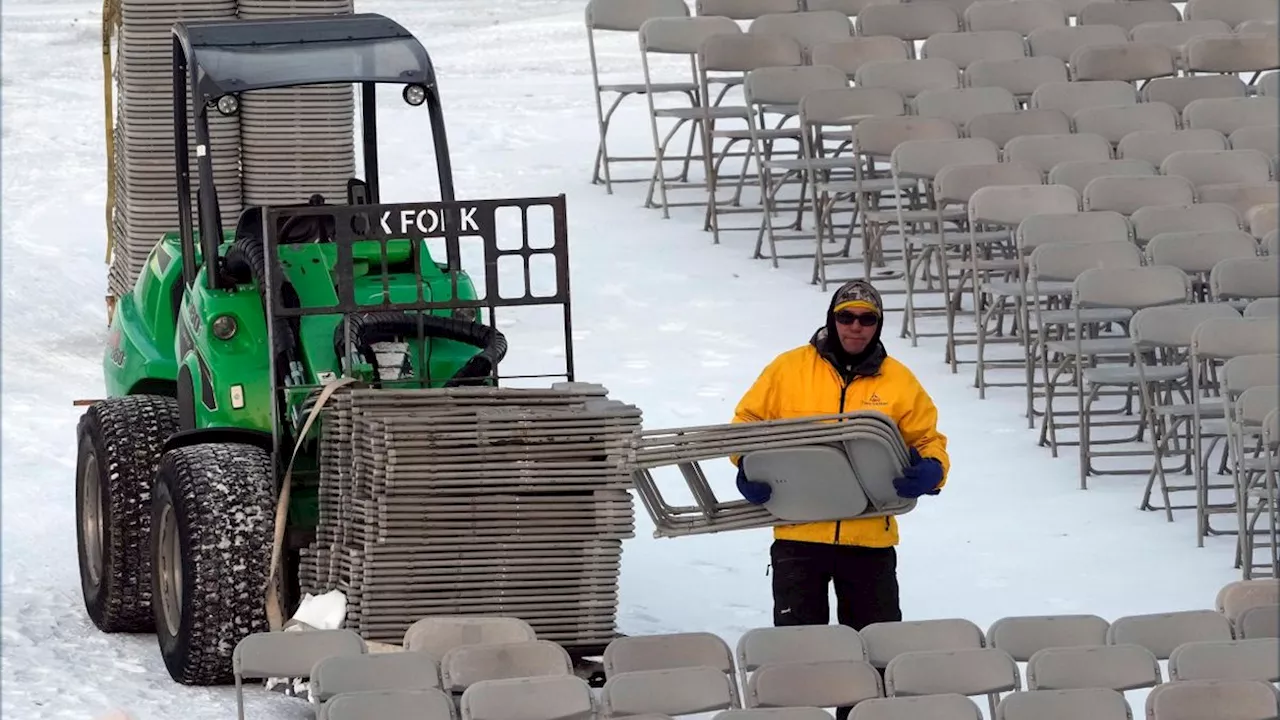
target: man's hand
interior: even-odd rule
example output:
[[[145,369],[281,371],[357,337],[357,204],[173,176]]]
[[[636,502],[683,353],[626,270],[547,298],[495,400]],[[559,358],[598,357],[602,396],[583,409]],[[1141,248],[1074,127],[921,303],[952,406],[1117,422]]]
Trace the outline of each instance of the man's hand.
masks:
[[[738,469],[736,484],[739,490],[744,499],[753,504],[761,505],[770,499],[772,490],[771,486],[766,483],[753,481],[747,479],[744,469],[740,462]]]
[[[894,480],[894,485],[898,495],[905,498],[917,498],[924,494],[937,495],[941,492],[939,486],[943,479],[943,468],[940,462],[933,458],[922,458],[915,448],[910,449],[911,465],[905,469],[903,477]]]

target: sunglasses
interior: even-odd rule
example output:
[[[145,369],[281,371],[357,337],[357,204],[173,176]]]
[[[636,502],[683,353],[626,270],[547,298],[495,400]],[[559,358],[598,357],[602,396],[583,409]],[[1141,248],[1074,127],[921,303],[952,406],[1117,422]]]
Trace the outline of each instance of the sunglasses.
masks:
[[[866,313],[858,314],[848,311],[842,311],[835,314],[834,318],[837,323],[841,325],[851,325],[856,323],[866,327],[871,327],[879,324],[879,316],[873,313]]]

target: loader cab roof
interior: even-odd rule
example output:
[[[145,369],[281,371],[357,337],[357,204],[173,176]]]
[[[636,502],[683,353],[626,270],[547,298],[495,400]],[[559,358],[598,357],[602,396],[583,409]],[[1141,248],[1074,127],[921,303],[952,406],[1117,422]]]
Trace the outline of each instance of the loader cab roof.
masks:
[[[243,20],[180,22],[173,26],[174,41],[180,44],[198,83],[195,93],[207,102],[228,94],[263,89],[321,84],[380,83],[415,84],[435,89],[435,73],[429,56],[422,43],[400,24],[376,12],[303,18],[289,17],[256,21]]]

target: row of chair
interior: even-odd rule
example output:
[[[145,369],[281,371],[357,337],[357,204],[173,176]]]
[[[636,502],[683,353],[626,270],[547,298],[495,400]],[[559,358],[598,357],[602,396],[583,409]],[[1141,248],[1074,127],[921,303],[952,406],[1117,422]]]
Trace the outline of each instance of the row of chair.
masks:
[[[1170,680],[1280,680],[1279,582],[1242,580],[1220,589],[1213,610],[1127,616],[1111,622],[1093,615],[1005,617],[984,630],[961,618],[879,623],[859,631],[839,625],[757,628],[742,635],[733,650],[715,633],[695,632],[617,638],[607,646],[602,661],[606,681],[601,701],[611,717],[652,713],[677,715],[743,707],[848,706],[872,697],[949,694],[990,695],[993,710],[1001,692],[1023,690],[1017,662],[1028,662],[1026,690],[1110,689],[1116,691],[1162,684],[1158,660],[1169,660]],[[574,666],[561,646],[537,638],[531,626],[519,618],[494,616],[441,616],[421,619],[406,632],[403,650],[372,652],[359,635],[347,630],[292,630],[254,634],[239,642],[232,657],[241,717],[244,679],[289,677],[309,680],[309,694],[322,718],[352,694],[379,691],[441,691],[464,701],[471,689],[488,682],[534,677],[575,677]]]

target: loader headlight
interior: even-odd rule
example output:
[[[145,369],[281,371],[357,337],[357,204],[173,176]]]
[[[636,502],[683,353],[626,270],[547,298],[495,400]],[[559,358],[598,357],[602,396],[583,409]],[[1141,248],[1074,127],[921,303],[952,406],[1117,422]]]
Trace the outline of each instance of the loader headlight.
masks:
[[[426,88],[418,84],[410,84],[405,86],[402,94],[406,103],[412,106],[418,106],[424,103],[426,98]]]
[[[232,93],[220,96],[216,102],[216,108],[223,116],[231,116],[236,114],[239,109],[238,97]]]
[[[221,340],[229,340],[236,334],[238,327],[234,318],[229,315],[220,315],[213,320],[211,327],[214,336]]]

